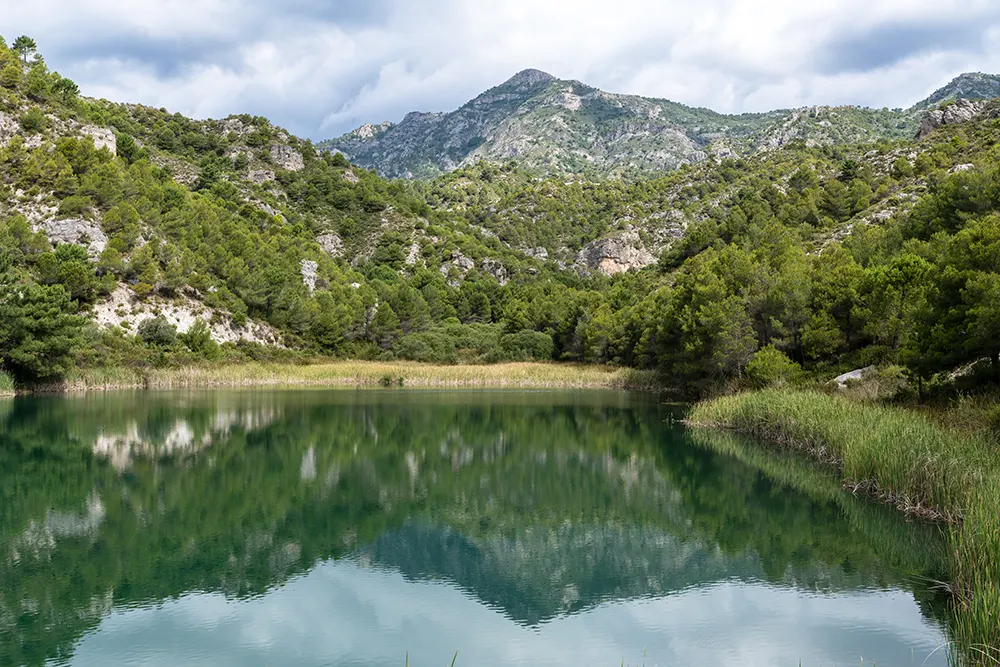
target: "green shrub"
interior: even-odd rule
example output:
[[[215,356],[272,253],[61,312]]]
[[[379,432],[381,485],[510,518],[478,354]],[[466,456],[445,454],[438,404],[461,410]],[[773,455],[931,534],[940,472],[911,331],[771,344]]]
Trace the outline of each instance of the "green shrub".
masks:
[[[162,316],[158,316],[140,323],[138,330],[138,335],[146,344],[161,347],[171,347],[177,340],[177,328]]]
[[[199,317],[187,332],[179,334],[177,337],[188,349],[202,357],[208,359],[214,359],[218,357],[220,352],[218,344],[211,338],[211,331],[207,324]]]
[[[746,374],[749,384],[756,388],[763,388],[783,385],[793,380],[801,371],[800,366],[791,360],[783,353],[771,345],[758,351],[753,357],[746,367]]]
[[[430,331],[408,335],[401,338],[396,342],[392,350],[397,358],[428,363],[450,364],[456,362],[456,346],[454,340],[445,333],[438,331]]]
[[[66,198],[60,202],[59,209],[60,216],[79,216],[84,214],[91,209],[92,203],[90,199],[85,196],[75,195]]]
[[[37,106],[31,108],[23,114],[20,120],[21,127],[28,133],[40,132],[46,129],[49,123],[48,119],[42,110]]]
[[[499,348],[501,360],[508,361],[536,361],[551,360],[554,352],[554,342],[550,334],[529,330],[523,330],[518,333],[501,335]]]

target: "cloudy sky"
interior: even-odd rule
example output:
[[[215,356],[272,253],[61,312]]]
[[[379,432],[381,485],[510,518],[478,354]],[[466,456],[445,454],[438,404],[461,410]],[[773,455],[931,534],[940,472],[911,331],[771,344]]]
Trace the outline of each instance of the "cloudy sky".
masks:
[[[50,67],[79,82],[85,94],[121,101],[137,101],[198,117],[217,117],[244,112],[265,115],[301,135],[317,139],[338,135],[365,122],[400,119],[407,111],[450,110],[522,69],[532,67],[612,91],[660,97],[727,112],[756,111],[817,103],[907,107],[963,71],[1000,72],[1000,4],[994,0],[528,0],[283,0],[0,0],[0,33],[9,41],[22,32],[35,38]]]

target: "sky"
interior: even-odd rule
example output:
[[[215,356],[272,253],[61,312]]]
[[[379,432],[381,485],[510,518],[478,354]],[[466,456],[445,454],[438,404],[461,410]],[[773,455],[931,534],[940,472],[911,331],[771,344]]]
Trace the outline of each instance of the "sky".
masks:
[[[10,43],[19,33],[34,37],[50,68],[77,81],[84,94],[122,102],[139,102],[200,118],[219,118],[236,113],[263,115],[301,136],[317,139],[335,137],[364,123],[400,120],[408,111],[449,111],[525,68],[538,68],[564,79],[576,79],[607,91],[665,98],[723,112],[759,111],[816,104],[908,107],[960,73],[970,71],[1000,73],[1000,2],[989,0],[504,0],[133,0],[0,0],[0,33]]]

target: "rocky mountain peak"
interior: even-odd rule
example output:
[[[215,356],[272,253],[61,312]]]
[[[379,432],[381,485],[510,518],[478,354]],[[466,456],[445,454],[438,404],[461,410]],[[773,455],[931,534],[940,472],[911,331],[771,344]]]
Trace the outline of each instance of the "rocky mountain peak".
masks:
[[[726,115],[661,99],[608,93],[576,81],[562,80],[538,69],[526,69],[448,113],[410,113],[399,125],[369,127],[320,144],[321,149],[342,151],[352,162],[393,178],[430,178],[481,161],[499,163],[514,160],[527,170],[543,174],[578,174],[601,177],[661,173],[707,159],[746,156],[800,142],[808,146],[857,143],[885,139],[913,138],[924,120],[925,130],[980,112],[963,106],[925,120],[925,111],[942,111],[945,103],[961,99],[973,100],[1000,97],[1000,75],[965,73],[908,110],[818,106],[756,114]]]
[[[977,72],[970,72],[959,75],[950,82],[913,107],[916,110],[933,108],[945,102],[960,99],[991,99],[1000,96],[1000,75]]]
[[[531,88],[550,83],[558,79],[554,76],[543,71],[529,68],[519,72],[502,84],[502,87],[525,88]]]

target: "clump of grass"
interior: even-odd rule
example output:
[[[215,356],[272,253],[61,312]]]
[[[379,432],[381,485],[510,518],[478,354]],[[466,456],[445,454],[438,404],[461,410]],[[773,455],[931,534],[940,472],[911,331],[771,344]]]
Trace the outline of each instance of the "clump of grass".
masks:
[[[0,369],[0,396],[7,396],[15,394],[16,387],[15,382],[13,377]]]
[[[846,398],[814,392],[770,390],[720,398],[697,405],[688,418],[693,425],[731,428],[837,466],[850,486],[912,514],[952,522],[952,557],[953,589],[956,594],[954,630],[956,642],[969,664],[1000,664],[1000,456],[995,445],[986,437],[946,428],[925,415],[910,410],[851,401]]]
[[[845,398],[814,392],[783,390],[766,390],[720,398],[695,407],[688,419],[695,424],[727,427],[801,451],[813,457],[836,465],[856,487],[895,504],[908,513],[950,521],[960,520],[969,500],[987,474],[999,469],[996,448],[984,439],[954,433],[940,426],[927,417],[909,410],[872,404],[860,404]]]
[[[971,499],[964,524],[953,532],[957,610],[954,627],[956,642],[976,659],[973,664],[1000,664],[1000,473],[983,480]]]

